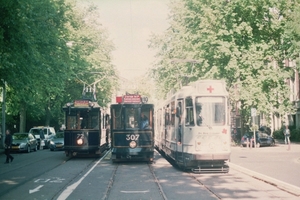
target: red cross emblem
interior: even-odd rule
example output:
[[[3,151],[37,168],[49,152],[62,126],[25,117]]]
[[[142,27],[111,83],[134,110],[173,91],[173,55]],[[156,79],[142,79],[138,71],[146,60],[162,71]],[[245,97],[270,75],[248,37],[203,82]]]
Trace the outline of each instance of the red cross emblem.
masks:
[[[224,128],[222,131],[223,134],[227,134],[227,129]]]
[[[211,93],[213,92],[211,91],[215,89],[211,87],[213,86],[208,86],[210,87],[206,89]]]

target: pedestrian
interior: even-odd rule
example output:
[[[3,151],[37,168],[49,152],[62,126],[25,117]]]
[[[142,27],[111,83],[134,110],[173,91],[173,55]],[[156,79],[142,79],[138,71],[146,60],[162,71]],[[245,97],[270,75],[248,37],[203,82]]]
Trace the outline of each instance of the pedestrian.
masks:
[[[289,144],[290,142],[290,138],[289,140],[290,135],[290,131],[287,125],[285,129],[284,129],[285,143],[285,144]]]
[[[5,148],[6,162],[4,163],[9,163],[9,159],[11,163],[12,162],[14,158],[14,157],[10,155],[10,152],[13,138],[12,140],[12,136],[9,129],[6,131],[5,144]]]
[[[284,131],[285,139],[285,144],[288,144],[288,149],[286,150],[290,150],[290,131],[287,125]]]

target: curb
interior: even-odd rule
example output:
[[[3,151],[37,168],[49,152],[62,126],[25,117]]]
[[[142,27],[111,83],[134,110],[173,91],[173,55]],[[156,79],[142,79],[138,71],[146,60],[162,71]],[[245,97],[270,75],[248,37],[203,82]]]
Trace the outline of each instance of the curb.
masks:
[[[282,190],[286,191],[299,197],[300,197],[300,187],[295,186],[284,182],[270,177],[253,171],[243,167],[237,165],[229,162],[227,164],[234,169],[240,172],[250,176],[259,180],[263,181],[272,185]]]

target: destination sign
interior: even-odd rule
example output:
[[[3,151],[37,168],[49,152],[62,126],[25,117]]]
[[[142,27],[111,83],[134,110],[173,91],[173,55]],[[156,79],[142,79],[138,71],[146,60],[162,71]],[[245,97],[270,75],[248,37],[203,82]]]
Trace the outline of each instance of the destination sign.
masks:
[[[141,103],[141,96],[139,95],[124,95],[123,98],[123,103]]]
[[[74,103],[74,107],[89,107],[89,101],[87,100],[75,100]]]

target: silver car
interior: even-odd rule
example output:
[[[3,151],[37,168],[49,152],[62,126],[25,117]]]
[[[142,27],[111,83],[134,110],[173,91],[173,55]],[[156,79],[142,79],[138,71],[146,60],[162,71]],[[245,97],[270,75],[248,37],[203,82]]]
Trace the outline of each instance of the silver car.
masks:
[[[32,151],[37,151],[38,145],[37,141],[34,135],[30,133],[14,133],[12,136],[13,139],[11,151],[22,152],[26,152],[28,153]]]
[[[64,150],[64,132],[59,132],[50,140],[50,143],[49,147],[51,151],[58,150]]]

